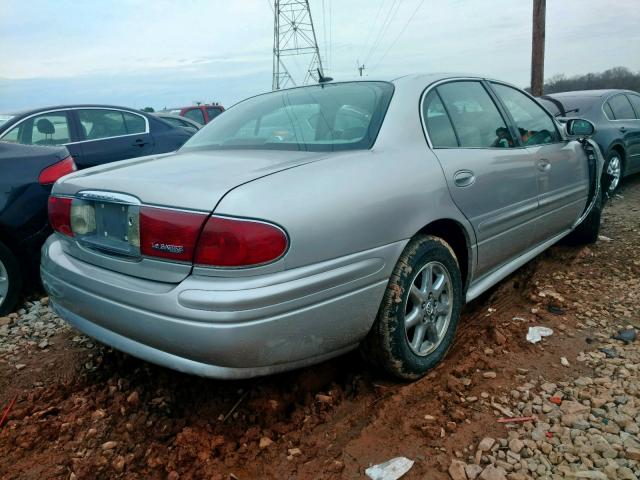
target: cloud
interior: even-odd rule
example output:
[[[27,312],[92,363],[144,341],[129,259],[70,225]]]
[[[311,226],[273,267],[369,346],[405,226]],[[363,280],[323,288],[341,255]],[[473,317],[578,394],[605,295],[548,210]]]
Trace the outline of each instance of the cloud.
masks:
[[[2,0],[0,7],[0,110],[56,103],[105,102],[136,106],[179,105],[197,99],[217,99],[228,105],[244,97],[271,88],[273,17],[269,0],[181,0],[112,0],[108,2],[79,2],[75,0]],[[355,76],[357,60],[366,63],[366,75],[388,77],[419,71],[458,71],[484,73],[525,87],[529,82],[531,27],[531,3],[508,0],[426,0],[410,23],[406,22],[421,0],[396,2],[397,10],[391,10],[392,0],[310,1],[324,63],[335,79]],[[614,4],[594,0],[547,2],[546,77],[559,73],[572,74],[598,71],[619,65],[640,71],[640,14],[636,0],[619,0]],[[300,83],[309,58],[290,59],[289,66]],[[388,49],[397,36],[397,44]]]

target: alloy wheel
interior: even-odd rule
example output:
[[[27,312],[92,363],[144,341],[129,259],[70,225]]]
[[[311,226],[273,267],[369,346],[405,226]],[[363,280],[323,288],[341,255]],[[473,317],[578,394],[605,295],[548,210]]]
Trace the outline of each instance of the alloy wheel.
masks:
[[[610,177],[610,183],[608,189],[609,193],[613,193],[617,188],[620,182],[621,178],[621,162],[620,158],[616,155],[611,157],[608,163],[607,168],[607,173]]]
[[[421,268],[413,278],[410,289],[404,313],[404,322],[406,339],[413,353],[420,356],[427,356],[440,345],[447,331],[451,319],[453,307],[453,296],[451,276],[443,264],[434,261],[428,263]]]
[[[4,303],[8,295],[9,287],[9,278],[7,269],[1,259],[0,261],[0,307]]]

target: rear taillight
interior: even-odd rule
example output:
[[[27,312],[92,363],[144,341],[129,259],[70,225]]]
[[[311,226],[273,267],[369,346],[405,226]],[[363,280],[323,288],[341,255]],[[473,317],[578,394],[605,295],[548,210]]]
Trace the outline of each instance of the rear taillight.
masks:
[[[60,178],[77,170],[73,157],[69,156],[64,159],[42,170],[39,175],[38,182],[42,185],[47,185],[55,183]]]
[[[259,265],[271,262],[282,256],[287,251],[288,241],[285,231],[274,225],[258,221],[216,216],[212,216],[207,222],[203,230],[198,243],[194,263],[201,265],[227,267],[243,267]]]
[[[73,237],[73,232],[71,226],[71,210],[72,198],[65,198],[50,196],[48,200],[48,210],[49,222],[54,230],[70,237]]]
[[[139,221],[140,251],[144,255],[182,261],[192,261],[199,233],[203,224],[207,218],[207,214],[196,213],[149,207],[141,207]]]

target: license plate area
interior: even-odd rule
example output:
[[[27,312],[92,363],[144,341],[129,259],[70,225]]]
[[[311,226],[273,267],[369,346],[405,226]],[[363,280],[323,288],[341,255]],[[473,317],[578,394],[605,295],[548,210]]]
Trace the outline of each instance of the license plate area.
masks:
[[[102,192],[98,195],[90,192],[84,192],[72,201],[71,221],[74,237],[81,246],[108,254],[135,259],[140,258],[139,219],[140,205],[136,198],[122,195],[115,197]]]

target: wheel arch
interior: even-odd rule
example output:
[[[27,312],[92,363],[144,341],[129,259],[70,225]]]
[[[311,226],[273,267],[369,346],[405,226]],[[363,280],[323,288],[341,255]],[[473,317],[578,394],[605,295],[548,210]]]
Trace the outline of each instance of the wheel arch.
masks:
[[[446,218],[433,221],[421,228],[415,235],[422,234],[437,236],[448,243],[454,252],[458,261],[462,278],[462,283],[466,292],[471,277],[473,257],[471,249],[471,241],[469,233],[461,223],[453,219]]]

